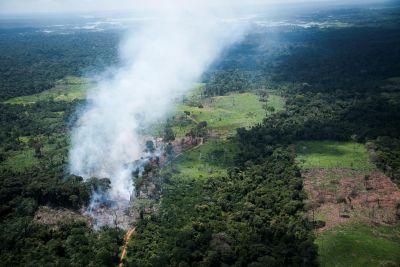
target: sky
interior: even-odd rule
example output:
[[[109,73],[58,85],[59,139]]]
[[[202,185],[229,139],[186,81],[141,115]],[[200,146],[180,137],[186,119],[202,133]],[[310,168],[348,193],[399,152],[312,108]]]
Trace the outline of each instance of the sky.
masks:
[[[17,14],[42,13],[69,13],[74,12],[78,13],[91,12],[116,11],[120,11],[135,10],[158,7],[166,7],[172,2],[194,1],[192,0],[0,0],[0,13]],[[292,5],[308,3],[327,4],[354,4],[377,3],[381,3],[388,2],[388,0],[322,0],[249,0],[245,1],[241,0],[215,0],[212,5],[224,5],[228,3],[235,5],[280,5],[284,4],[288,5]]]

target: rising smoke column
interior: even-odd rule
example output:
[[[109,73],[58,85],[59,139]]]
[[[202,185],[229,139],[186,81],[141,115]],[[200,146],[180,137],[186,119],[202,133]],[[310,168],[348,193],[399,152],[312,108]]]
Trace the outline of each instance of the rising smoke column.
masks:
[[[111,178],[111,197],[129,199],[133,189],[130,163],[140,158],[143,150],[138,133],[140,129],[163,118],[171,108],[173,99],[180,96],[197,81],[208,66],[213,62],[223,49],[239,39],[243,32],[243,23],[237,23],[227,1],[216,5],[206,1],[154,1],[147,7],[152,19],[142,21],[140,28],[127,35],[121,47],[120,54],[123,66],[113,71],[111,78],[104,78],[88,95],[88,104],[80,116],[72,135],[72,145],[69,156],[70,172],[85,177]]]

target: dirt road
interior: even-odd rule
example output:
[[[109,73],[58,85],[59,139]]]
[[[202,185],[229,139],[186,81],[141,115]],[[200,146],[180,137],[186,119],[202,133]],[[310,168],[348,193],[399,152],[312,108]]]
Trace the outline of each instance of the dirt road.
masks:
[[[128,243],[131,238],[135,232],[135,228],[131,228],[133,229],[129,229],[124,238],[124,244],[120,259],[119,267],[123,267],[123,260],[127,253],[127,249]]]

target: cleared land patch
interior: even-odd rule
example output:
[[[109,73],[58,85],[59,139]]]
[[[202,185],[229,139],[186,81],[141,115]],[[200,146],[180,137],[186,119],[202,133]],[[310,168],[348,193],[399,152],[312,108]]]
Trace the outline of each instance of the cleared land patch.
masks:
[[[321,220],[325,222],[325,226],[317,231],[322,232],[339,224],[361,221],[373,225],[394,225],[398,220],[398,203],[400,203],[400,192],[397,187],[389,178],[378,171],[369,172],[369,173],[351,170],[337,169],[314,169],[303,173],[305,179],[304,186],[312,203],[312,209],[309,215],[311,220]]]
[[[39,136],[23,136],[18,138],[20,144],[17,150],[1,151],[5,149],[0,146],[0,151],[5,157],[4,161],[0,162],[0,170],[27,171],[44,165],[57,163],[62,164],[66,162],[66,158],[68,147],[68,141],[69,135],[66,133],[54,133],[49,136],[37,135]],[[35,144],[30,143],[33,140],[39,140],[40,146],[40,152],[35,151]]]
[[[68,76],[63,79],[56,82],[55,87],[37,94],[12,98],[4,102],[8,104],[31,104],[42,101],[47,101],[51,99],[55,101],[72,101],[76,99],[85,99],[87,89],[94,83],[89,79],[80,77]]]
[[[177,157],[168,165],[163,170],[164,173],[169,172],[172,178],[187,179],[202,179],[222,176],[226,175],[227,166],[231,166],[236,147],[228,137],[234,135],[237,128],[242,127],[247,128],[261,122],[267,113],[282,111],[284,108],[284,102],[283,98],[277,95],[268,95],[265,102],[260,101],[260,96],[252,93],[233,93],[224,96],[208,97],[203,96],[203,86],[199,85],[187,95],[182,104],[178,105],[176,113],[170,122],[177,139],[174,143],[179,143],[179,139],[183,141],[186,135],[201,122],[206,122],[207,133],[203,144],[196,148],[182,153]],[[273,108],[267,111],[265,105]]]
[[[314,142],[301,142],[296,145],[297,160],[302,169],[304,180],[304,186],[309,198],[307,204],[309,212],[308,216],[318,229],[316,242],[319,247],[321,266],[398,266],[400,262],[400,238],[399,234],[400,202],[400,191],[391,179],[375,168],[369,159],[368,153],[364,145],[350,142],[312,141]]]
[[[216,135],[220,137],[225,137],[233,135],[238,127],[249,127],[261,122],[265,116],[267,112],[263,106],[263,103],[259,101],[259,96],[252,93],[234,93],[229,95],[206,98],[194,98],[197,100],[189,100],[178,106],[174,120],[173,130],[179,138],[183,136],[197,123],[205,120],[212,135]],[[279,111],[283,109],[284,102],[280,96],[274,95],[270,95],[268,99],[267,105],[273,107],[275,111]]]

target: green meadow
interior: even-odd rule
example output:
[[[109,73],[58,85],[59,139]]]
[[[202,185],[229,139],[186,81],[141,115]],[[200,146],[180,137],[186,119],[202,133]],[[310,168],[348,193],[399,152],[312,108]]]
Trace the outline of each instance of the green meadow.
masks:
[[[185,103],[178,106],[175,117],[186,118],[187,123],[184,125],[175,125],[173,128],[178,137],[185,135],[196,122],[206,121],[208,125],[208,129],[213,133],[221,137],[233,136],[237,128],[243,127],[247,128],[258,123],[261,123],[266,114],[266,110],[263,106],[263,103],[259,101],[259,97],[252,93],[233,93],[229,95],[205,98],[198,102],[198,106],[190,105]],[[284,102],[280,96],[275,95],[271,95],[268,100],[267,105],[274,107],[275,111],[283,110]],[[184,114],[189,112],[189,115]]]
[[[284,102],[283,98],[277,95],[269,95],[267,103],[260,102],[259,96],[249,92],[245,93],[233,93],[224,96],[206,97],[202,96],[203,88],[201,84],[188,93],[183,103],[177,106],[177,109],[172,121],[173,129],[177,138],[183,137],[187,133],[200,122],[206,121],[208,133],[212,136],[200,146],[184,152],[176,157],[168,166],[164,167],[163,172],[168,172],[173,178],[186,179],[202,179],[223,176],[227,175],[227,166],[231,166],[235,152],[235,146],[232,141],[228,137],[234,135],[237,128],[243,127],[248,128],[258,123],[261,123],[267,112],[264,105],[273,107],[273,111],[269,111],[270,113],[284,110]]]
[[[63,79],[58,81],[57,81],[54,87],[50,89],[37,94],[30,95],[12,98],[5,101],[4,103],[11,104],[31,104],[42,101],[54,100],[55,101],[72,101],[76,99],[84,99],[86,95],[87,90],[93,85],[93,81],[87,78],[78,77],[72,76],[68,76]]]
[[[353,223],[332,228],[317,236],[316,243],[319,247],[320,261],[322,267],[342,267],[361,266],[365,267],[384,266],[399,266],[400,262],[400,224],[393,227],[389,226],[381,226],[375,227],[360,223]]]
[[[322,141],[307,141],[305,142],[300,142],[296,144],[297,161],[303,169],[320,168],[344,168],[363,171],[373,170],[375,167],[370,161],[365,145],[353,142],[344,142]]]

